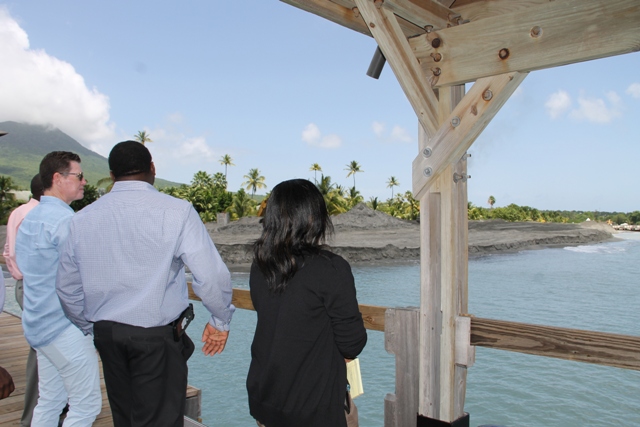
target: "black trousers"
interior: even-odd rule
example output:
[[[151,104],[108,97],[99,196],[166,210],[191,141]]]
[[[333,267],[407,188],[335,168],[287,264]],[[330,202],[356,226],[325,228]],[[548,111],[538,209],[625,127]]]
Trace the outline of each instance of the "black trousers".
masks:
[[[194,344],[185,332],[178,342],[174,340],[171,326],[145,328],[107,321],[99,321],[94,324],[94,342],[102,361],[105,382],[115,427],[182,427],[185,405],[188,374],[187,361],[194,350]]]

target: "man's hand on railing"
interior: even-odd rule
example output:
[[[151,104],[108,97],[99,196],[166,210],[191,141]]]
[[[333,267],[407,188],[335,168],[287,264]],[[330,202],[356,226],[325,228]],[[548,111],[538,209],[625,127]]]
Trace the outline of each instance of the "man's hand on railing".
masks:
[[[207,323],[203,332],[202,338],[202,342],[204,343],[202,350],[205,355],[210,356],[221,353],[224,349],[229,335],[229,331],[220,331],[213,327],[211,324]]]

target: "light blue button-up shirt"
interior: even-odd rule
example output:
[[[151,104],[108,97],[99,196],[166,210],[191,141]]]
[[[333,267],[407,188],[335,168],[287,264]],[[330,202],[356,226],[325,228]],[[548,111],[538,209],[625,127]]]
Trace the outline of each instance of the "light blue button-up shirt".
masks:
[[[72,323],[66,318],[56,293],[55,285],[59,259],[59,251],[67,239],[70,221],[74,214],[70,206],[60,199],[50,196],[42,196],[39,204],[27,214],[19,228],[16,240],[16,261],[20,270],[23,274],[24,286],[24,295],[22,321],[25,336],[30,345],[35,348],[49,344]]]
[[[110,192],[76,214],[71,222],[69,237],[61,255],[57,279],[58,293],[67,316],[86,333],[90,333],[94,322],[106,320],[142,327],[153,327],[167,325],[177,318],[188,305],[188,292],[185,275],[185,263],[193,275],[193,289],[211,314],[210,323],[219,330],[228,330],[235,307],[231,304],[232,290],[229,273],[198,214],[189,203],[159,192],[153,186],[141,181],[118,181]]]

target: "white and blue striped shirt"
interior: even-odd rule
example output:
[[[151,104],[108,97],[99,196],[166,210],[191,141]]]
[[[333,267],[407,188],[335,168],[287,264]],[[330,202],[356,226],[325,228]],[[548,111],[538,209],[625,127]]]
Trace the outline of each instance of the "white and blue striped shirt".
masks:
[[[66,315],[86,333],[90,333],[94,322],[105,320],[143,327],[153,327],[167,325],[177,318],[188,305],[188,292],[185,276],[185,263],[193,274],[193,289],[211,314],[210,324],[219,330],[228,330],[235,307],[231,304],[232,290],[229,273],[197,213],[189,203],[159,192],[153,186],[141,181],[118,181],[110,192],[76,214],[71,223],[68,240],[61,253],[57,279],[57,291]]]

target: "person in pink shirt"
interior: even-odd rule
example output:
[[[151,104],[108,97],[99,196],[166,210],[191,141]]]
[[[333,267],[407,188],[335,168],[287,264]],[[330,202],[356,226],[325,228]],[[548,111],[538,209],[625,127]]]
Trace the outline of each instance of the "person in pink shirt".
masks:
[[[29,202],[18,207],[11,214],[8,220],[6,231],[6,243],[4,247],[3,255],[9,272],[16,281],[15,292],[16,299],[21,308],[23,307],[23,276],[16,263],[15,243],[18,229],[23,220],[26,216],[38,203],[43,192],[41,179],[39,173],[33,177],[31,184],[31,189],[32,197]],[[23,414],[20,422],[21,427],[30,426],[32,417],[33,411],[37,403],[38,395],[38,385],[37,362],[35,351],[31,348],[29,352],[27,363],[25,398]]]
[[[36,174],[31,181],[31,188],[32,198],[26,203],[16,208],[11,214],[7,222],[6,237],[6,242],[4,246],[3,256],[5,259],[9,272],[16,281],[22,281],[23,277],[16,263],[15,242],[18,229],[23,220],[30,211],[39,203],[40,197],[43,193],[42,185],[39,174]],[[18,287],[16,283],[16,298],[22,307],[21,298],[18,298]]]

